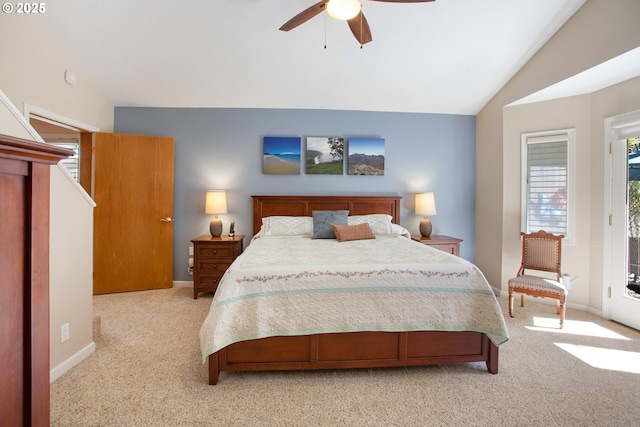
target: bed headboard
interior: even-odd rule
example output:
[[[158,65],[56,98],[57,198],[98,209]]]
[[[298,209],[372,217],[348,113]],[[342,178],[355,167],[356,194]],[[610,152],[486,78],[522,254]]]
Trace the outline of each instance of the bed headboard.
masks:
[[[277,196],[267,196],[253,195],[253,235],[259,231],[262,223],[262,218],[270,216],[311,216],[313,210],[349,210],[350,215],[360,215],[378,213],[392,215],[392,223],[400,224],[400,202],[401,196]]]

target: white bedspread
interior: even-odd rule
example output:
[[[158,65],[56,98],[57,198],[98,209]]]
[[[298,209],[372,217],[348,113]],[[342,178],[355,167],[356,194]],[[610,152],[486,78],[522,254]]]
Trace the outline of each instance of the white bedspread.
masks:
[[[201,349],[204,362],[209,355],[235,342],[263,337],[358,331],[405,331],[420,330],[475,331],[485,333],[497,346],[509,340],[502,312],[488,283],[476,266],[460,258],[399,236],[379,236],[375,239],[345,242],[330,239],[314,240],[307,237],[266,236],[253,241],[228,269],[217,290],[209,313],[200,331]]]

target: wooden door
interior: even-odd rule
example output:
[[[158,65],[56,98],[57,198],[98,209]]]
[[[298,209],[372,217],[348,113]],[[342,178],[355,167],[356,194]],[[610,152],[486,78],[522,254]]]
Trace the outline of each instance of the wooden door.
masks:
[[[94,294],[99,294],[165,288],[171,288],[173,281],[172,261],[173,233],[173,202],[174,138],[118,134],[96,133],[94,141],[94,160],[93,195],[96,205],[94,212]]]

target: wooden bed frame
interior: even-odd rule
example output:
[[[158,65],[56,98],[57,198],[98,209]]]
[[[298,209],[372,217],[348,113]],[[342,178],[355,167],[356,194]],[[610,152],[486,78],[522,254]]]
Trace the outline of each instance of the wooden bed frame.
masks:
[[[209,356],[209,384],[217,384],[220,371],[311,370],[410,366],[475,362],[485,362],[490,373],[498,374],[498,348],[483,333],[467,331],[454,332],[446,331],[412,331],[408,332],[360,332],[271,337],[234,343]],[[280,215],[297,216],[311,216],[312,210],[349,210],[351,215],[382,213],[391,215],[394,223],[399,223],[400,213],[400,196],[253,196],[253,234],[259,231],[263,217]]]

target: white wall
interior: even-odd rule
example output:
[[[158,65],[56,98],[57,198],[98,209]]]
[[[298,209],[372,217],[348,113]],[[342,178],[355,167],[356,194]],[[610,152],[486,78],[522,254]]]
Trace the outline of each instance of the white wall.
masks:
[[[602,313],[604,289],[607,284],[603,281],[604,215],[604,193],[607,180],[604,174],[604,122],[606,118],[628,112],[640,110],[640,77],[589,94],[525,105],[505,107],[503,118],[504,128],[503,137],[504,157],[503,240],[503,247],[501,283],[505,286],[509,278],[513,277],[519,265],[521,246],[519,237],[520,225],[520,134],[529,132],[571,128],[576,128],[576,230],[576,243],[563,245],[562,262],[563,273],[572,275],[572,286],[568,303],[598,313]]]
[[[508,107],[504,109],[503,155],[505,159],[503,173],[505,178],[503,198],[503,261],[501,279],[502,285],[506,284],[509,278],[514,277],[520,265],[521,251],[521,242],[519,233],[521,229],[521,161],[521,133],[564,129],[576,129],[575,152],[576,156],[575,181],[575,194],[576,218],[574,243],[562,245],[562,273],[572,276],[572,285],[569,302],[584,308],[589,304],[589,292],[590,264],[584,261],[590,259],[591,237],[591,213],[590,209],[591,189],[591,95],[583,95],[558,100]]]
[[[529,116],[529,121],[519,118],[525,110],[515,109],[503,109],[506,105],[640,46],[640,27],[636,24],[640,13],[640,2],[636,0],[589,0],[477,115],[476,126],[476,161],[477,169],[476,192],[476,263],[494,287],[506,289],[505,278],[512,269],[514,257],[518,258],[520,249],[517,240],[520,230],[513,218],[515,214],[511,199],[519,200],[519,194],[515,197],[513,185],[519,181],[519,171],[512,167],[514,152],[510,138],[521,129],[528,131],[544,126],[580,127],[580,135],[591,134],[595,138],[600,138],[605,107],[594,107],[595,103],[616,104],[610,111],[629,108],[631,103],[622,101],[615,91],[603,96],[607,101],[601,101],[597,93],[591,99],[592,107],[602,111],[584,115],[590,100],[582,98],[554,103],[544,103]],[[600,261],[600,266],[591,264],[589,277],[575,271],[569,273],[579,275],[582,281],[572,293],[570,299],[577,297],[580,304],[586,303],[594,311],[601,310],[601,284],[593,283],[594,275],[601,269],[602,239],[602,166],[602,151],[597,151],[590,136],[587,141],[581,139],[581,144],[588,146],[590,153],[581,155],[592,166],[581,173],[590,186],[580,186],[578,205],[588,208],[580,214],[589,216],[586,227],[582,221],[581,229],[586,235],[581,236],[575,247],[567,250],[567,269],[574,268],[577,259],[586,255],[585,264]],[[517,119],[517,123],[505,123],[512,113]],[[566,102],[573,105],[568,109],[559,108]],[[546,107],[555,110],[555,115],[547,114]]]
[[[50,238],[50,352],[51,380],[53,381],[73,366],[91,354],[95,349],[93,338],[93,312],[92,308],[93,288],[93,209],[95,205],[87,202],[83,193],[78,190],[68,175],[58,167],[51,167],[50,219],[51,223]],[[69,324],[69,340],[61,343],[61,325]]]
[[[96,127],[106,132],[113,131],[113,106],[85,76],[76,69],[74,65],[31,24],[29,18],[13,14],[3,16],[0,26],[0,55],[2,62],[0,69],[0,87],[20,112],[24,112],[24,103],[29,104]],[[77,75],[78,85],[72,86],[64,82],[64,74],[67,69],[74,71]],[[94,56],[97,52],[88,52]]]
[[[93,264],[93,213],[91,204],[57,167],[52,167],[51,180],[51,240],[50,301],[51,337],[50,352],[51,378],[56,378],[93,351],[92,322]],[[1,17],[0,32],[0,55],[2,62],[0,69],[0,88],[21,114],[25,111],[23,105],[28,104],[107,131],[113,130],[113,106],[71,63],[32,26],[26,17],[12,16]],[[0,133],[27,138],[29,134],[19,130],[21,125],[0,115]],[[78,75],[78,85],[71,86],[64,82],[65,69],[75,70]],[[70,339],[64,343],[60,343],[60,325],[70,323]]]

